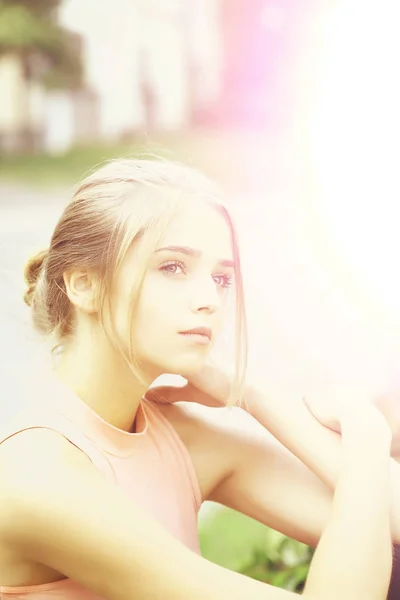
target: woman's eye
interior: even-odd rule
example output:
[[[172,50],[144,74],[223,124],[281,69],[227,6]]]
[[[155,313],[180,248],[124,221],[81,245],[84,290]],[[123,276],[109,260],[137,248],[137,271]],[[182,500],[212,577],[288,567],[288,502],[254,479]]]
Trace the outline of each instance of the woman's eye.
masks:
[[[172,274],[180,274],[185,272],[185,266],[182,262],[176,261],[171,261],[162,265],[161,270],[167,273]]]
[[[223,288],[227,288],[231,287],[232,284],[234,279],[233,275],[227,274],[222,274],[218,275],[214,275],[213,278],[216,284],[221,287]]]

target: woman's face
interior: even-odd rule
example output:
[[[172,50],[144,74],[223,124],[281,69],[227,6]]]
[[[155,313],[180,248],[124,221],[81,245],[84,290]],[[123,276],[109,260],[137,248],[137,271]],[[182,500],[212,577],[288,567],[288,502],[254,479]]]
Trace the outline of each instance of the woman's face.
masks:
[[[206,205],[191,207],[174,218],[153,255],[144,280],[133,330],[133,345],[141,367],[148,376],[155,378],[164,373],[178,374],[186,377],[197,372],[203,365],[221,329],[229,287],[234,284],[234,270],[231,231],[224,218],[215,208]],[[140,258],[140,242],[128,254],[117,279],[115,288],[116,322],[118,335],[127,340],[129,305],[129,295]],[[197,329],[200,333],[187,333]]]

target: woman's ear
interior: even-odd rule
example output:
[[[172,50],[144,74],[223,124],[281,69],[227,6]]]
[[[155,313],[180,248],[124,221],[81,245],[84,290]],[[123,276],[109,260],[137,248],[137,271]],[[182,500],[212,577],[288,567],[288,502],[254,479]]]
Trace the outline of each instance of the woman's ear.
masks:
[[[83,269],[81,270],[75,270],[64,273],[64,281],[68,298],[75,307],[89,314],[96,312],[96,293],[98,286],[98,277],[93,272]]]

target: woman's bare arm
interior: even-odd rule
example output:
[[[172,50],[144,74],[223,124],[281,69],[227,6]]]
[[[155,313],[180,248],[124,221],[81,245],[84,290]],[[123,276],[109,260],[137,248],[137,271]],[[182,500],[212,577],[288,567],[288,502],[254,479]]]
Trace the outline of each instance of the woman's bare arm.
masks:
[[[116,486],[106,481],[91,464],[86,456],[55,432],[39,429],[25,432],[5,442],[0,449],[0,536],[23,557],[47,565],[82,584],[108,600],[157,600],[219,600],[225,596],[233,600],[294,600],[297,595],[250,579],[217,566],[191,552],[169,534],[133,502]],[[349,478],[345,473],[342,484],[343,493],[333,502],[336,508],[321,548],[317,548],[310,574],[310,584],[303,596],[308,600],[327,600],[336,589],[341,600],[354,600],[354,586],[346,590],[345,580],[335,583],[334,563],[348,564],[347,546],[339,545],[340,533],[354,517],[350,535],[358,539],[368,538],[368,542],[380,550],[378,559],[382,566],[373,565],[381,576],[380,588],[364,595],[362,600],[383,600],[386,577],[390,540],[386,539],[388,524],[385,520],[384,493],[379,501],[373,494],[362,522],[357,522],[358,506],[353,511],[349,503]],[[376,472],[384,473],[388,458],[387,443],[381,433],[376,440],[376,466],[368,477],[359,482],[362,489],[370,493],[381,484]],[[373,570],[368,556],[363,555],[357,568],[358,577],[367,578]],[[372,526],[370,522],[380,510],[381,522]]]
[[[304,403],[298,399],[286,400],[271,397],[263,393],[257,388],[249,386],[246,392],[248,412],[305,465],[322,481],[333,491],[339,479],[341,460],[341,449],[342,439],[341,435],[321,425],[313,416]],[[400,543],[400,465],[394,459],[390,459],[390,495],[391,511],[390,509],[392,535],[395,542]],[[368,468],[368,463],[364,462],[364,468]]]
[[[367,406],[358,412],[350,408],[341,421],[342,429],[342,450],[340,460],[340,474],[333,501],[331,517],[321,537],[306,584],[306,592],[316,592],[323,580],[326,588],[324,600],[334,600],[345,597],[386,599],[392,570],[392,544],[390,528],[390,455],[391,435],[383,416],[373,406]],[[339,555],[339,559],[331,562],[332,553]]]

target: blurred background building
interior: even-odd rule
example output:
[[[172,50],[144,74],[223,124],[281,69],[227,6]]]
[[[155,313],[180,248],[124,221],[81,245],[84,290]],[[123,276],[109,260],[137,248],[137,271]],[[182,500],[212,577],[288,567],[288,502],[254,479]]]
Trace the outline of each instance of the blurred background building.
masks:
[[[64,151],[73,145],[98,139],[113,140],[129,137],[143,130],[149,132],[178,131],[194,127],[269,127],[270,131],[279,128],[288,117],[295,94],[295,62],[301,55],[311,16],[313,21],[326,0],[318,5],[310,0],[299,2],[291,0],[175,0],[33,0],[3,0],[0,9],[0,150],[11,153],[26,150]]]
[[[113,140],[122,138],[143,130],[160,131],[181,130],[212,113],[219,98],[222,80],[222,48],[221,3],[217,0],[118,0],[100,3],[96,0],[65,0],[65,2],[48,2],[52,10],[44,14],[41,1],[36,11],[35,3],[15,2],[7,6],[9,26],[21,30],[29,26],[30,11],[35,12],[37,30],[41,21],[47,27],[61,26],[64,30],[62,37],[46,47],[33,39],[18,47],[4,43],[0,60],[0,146],[8,152],[25,149],[63,151],[76,143],[99,139]],[[57,53],[65,53],[66,46],[75,48],[69,59],[76,78],[63,77],[56,82],[45,80],[53,62],[57,63]]]

